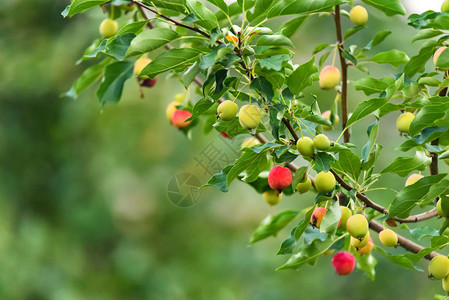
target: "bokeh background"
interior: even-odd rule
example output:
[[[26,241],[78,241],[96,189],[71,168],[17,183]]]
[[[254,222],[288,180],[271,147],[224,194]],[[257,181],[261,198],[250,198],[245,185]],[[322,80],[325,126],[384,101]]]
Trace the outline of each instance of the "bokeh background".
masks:
[[[164,109],[177,93],[184,93],[183,87],[176,79],[160,76],[156,87],[145,90],[145,97],[141,100],[137,83],[131,79],[126,85],[123,99],[119,104],[100,107],[93,88],[87,89],[77,101],[59,97],[90,63],[74,66],[84,49],[98,36],[98,26],[104,16],[99,8],[65,21],[60,14],[69,1],[35,0],[2,0],[0,7],[0,299],[104,300],[109,299],[432,299],[434,293],[442,293],[440,282],[427,281],[425,273],[403,269],[388,262],[378,252],[377,279],[373,282],[360,270],[347,277],[337,277],[330,263],[331,257],[325,257],[314,267],[306,266],[299,271],[273,271],[288,258],[275,255],[283,239],[289,235],[290,227],[275,237],[247,247],[249,237],[263,218],[287,208],[300,209],[312,204],[314,195],[284,197],[280,205],[271,209],[252,188],[238,182],[233,183],[230,192],[222,193],[214,188],[203,189],[199,203],[190,208],[179,208],[169,202],[166,188],[173,176],[182,172],[194,173],[204,184],[208,177],[194,161],[211,142],[232,158],[235,154],[223,145],[223,139],[214,132],[204,136],[201,128],[194,130],[190,140],[167,123]],[[405,17],[387,18],[380,12],[368,6],[370,17],[367,29],[347,41],[363,47],[379,29],[395,31],[375,52],[396,48],[412,55],[417,53],[419,43],[410,44],[415,31],[406,25]],[[306,62],[317,44],[334,42],[334,25],[331,18],[312,17],[293,38],[297,54],[295,63]],[[378,170],[391,162],[399,152],[393,150],[401,142],[393,125],[398,114],[392,113],[382,121],[379,140],[384,146]],[[439,8],[441,1],[403,1],[410,13]],[[353,142],[360,147],[366,142],[366,126],[374,120],[369,119],[353,127]],[[377,185],[400,189],[406,180],[395,175],[385,175]],[[333,93],[319,91],[316,84],[312,87],[323,109],[329,109],[334,97]],[[374,77],[392,74],[396,71],[388,65],[368,64]],[[369,195],[387,205],[393,195],[388,192],[374,192]],[[362,93],[350,90],[350,108],[366,98]],[[364,74],[351,68],[350,79],[356,80]],[[281,20],[274,20],[268,25],[278,28]],[[346,28],[351,25],[346,19],[343,24]],[[237,149],[239,141],[231,143]]]

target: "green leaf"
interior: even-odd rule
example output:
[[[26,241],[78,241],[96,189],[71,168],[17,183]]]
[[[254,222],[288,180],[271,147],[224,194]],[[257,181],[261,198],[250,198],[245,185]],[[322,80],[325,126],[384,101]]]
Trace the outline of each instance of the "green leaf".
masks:
[[[148,65],[144,69],[141,73],[141,75],[146,75],[152,78],[161,73],[163,73],[169,70],[182,71],[187,67],[193,64],[197,59],[200,54],[199,50],[192,48],[184,48],[180,49],[172,49],[165,51],[160,54]]]
[[[235,178],[237,178],[239,174],[246,170],[247,176],[246,182],[250,182],[257,179],[258,175],[263,171],[268,168],[269,162],[267,158],[266,152],[270,148],[266,147],[259,153],[254,152],[255,148],[251,148],[250,150],[244,152],[244,154],[237,160],[235,164],[229,172],[227,178],[227,185],[229,186]]]
[[[271,101],[274,96],[273,86],[272,85],[265,77],[260,76],[254,79],[253,79],[250,85],[250,88],[253,89],[257,90],[262,93],[266,95],[268,101],[271,102]]]
[[[405,15],[405,9],[400,0],[362,0],[363,2],[376,8],[380,10],[386,14],[388,16],[392,16],[397,14],[404,15]]]
[[[211,30],[217,27],[219,27],[219,24],[215,14],[209,9],[201,2],[196,0],[186,0],[186,5],[190,12],[194,14],[200,21],[194,22],[205,28],[209,30]]]
[[[228,15],[229,14],[229,10],[228,5],[224,2],[226,1],[220,0],[206,0],[210,3],[211,3],[217,7],[221,10],[226,14]]]
[[[425,65],[429,59],[430,58],[431,58],[434,52],[436,47],[438,46],[438,42],[433,40],[429,40],[421,47],[419,53],[411,58],[409,62],[405,65],[404,69],[404,73],[409,77],[411,77],[417,73],[417,72],[421,72],[425,70]]]
[[[393,163],[388,166],[381,171],[381,173],[393,173],[403,177],[407,176],[411,171],[415,170],[424,171],[427,166],[431,164],[431,158],[427,156],[424,152],[417,151],[414,157],[397,157],[393,162]]]
[[[441,182],[448,174],[437,174],[439,175],[426,176],[422,178],[415,183],[411,185],[404,187],[395,197],[390,207],[389,213],[389,217],[395,217],[404,218],[409,216],[412,209],[418,204],[425,201],[429,198],[433,198],[434,194],[436,198],[435,192],[431,190],[432,186]]]
[[[422,109],[418,111],[410,126],[410,134],[414,135],[422,130],[426,127],[430,126],[436,121],[444,117],[445,115],[445,111],[449,109],[449,97],[444,97],[437,96],[427,99],[423,100],[423,105]]]
[[[117,35],[108,41],[107,45],[106,46],[106,54],[115,58],[118,60],[123,60],[125,57],[131,43],[134,38],[136,37],[135,33],[126,33],[122,35]]]
[[[307,19],[309,17],[306,15],[304,16],[300,16],[292,19],[284,23],[281,27],[280,32],[285,36],[291,38],[293,35],[301,26]]]
[[[378,32],[368,44],[368,45],[363,48],[369,50],[378,45],[385,40],[385,38],[389,36],[389,35],[393,32],[389,30],[386,30]]]
[[[284,67],[284,63],[288,61],[291,57],[291,55],[274,55],[276,56],[271,56],[266,58],[260,59],[258,61],[260,65],[260,67],[269,70],[281,71]]]
[[[344,34],[344,40],[346,40],[351,36],[361,30],[365,28],[365,26],[354,26],[356,27],[352,27],[346,30]]]
[[[183,83],[186,89],[189,85],[190,85],[195,78],[200,72],[200,70],[198,62],[195,62],[183,75],[182,80],[183,78]]]
[[[432,227],[426,226],[420,226],[409,230],[412,237],[416,240],[421,240],[422,238],[435,236],[439,236],[439,231]]]
[[[150,0],[152,1],[147,0],[145,1],[144,1],[147,5],[152,6],[154,5],[160,9],[167,9],[180,13],[187,15],[186,8],[185,10],[186,5],[186,1],[184,0]]]
[[[294,235],[297,228],[297,226],[293,228],[289,237],[282,242],[281,246],[276,255],[280,255],[289,254],[293,253],[293,250],[297,243],[297,242]]]
[[[139,21],[128,24],[125,25],[121,27],[117,33],[117,36],[126,34],[127,33],[136,33],[136,34],[149,22],[145,20],[146,21]]]
[[[420,31],[413,37],[412,42],[413,44],[415,41],[432,38],[439,35],[443,34],[443,32],[439,30],[428,30],[424,31]]]
[[[397,68],[398,67],[402,64],[408,63],[409,59],[409,58],[406,53],[403,52],[396,49],[392,49],[392,50],[376,54],[370,61],[375,62],[379,64],[388,64],[392,65]]]
[[[270,8],[267,13],[267,18],[271,18],[284,15],[299,14],[309,14],[313,13],[320,12],[332,11],[335,5],[346,3],[348,1],[342,0],[303,0],[299,1],[295,0],[282,0],[278,1],[273,1],[273,4]]]
[[[349,150],[347,150],[339,152],[339,158],[338,162],[340,166],[345,172],[349,173],[354,180],[357,180],[360,174],[361,168],[360,170],[361,164],[360,158],[356,155],[356,154]]]
[[[257,42],[257,46],[288,46],[294,48],[294,44],[292,42],[289,38],[283,35],[265,35],[261,37],[260,37]]]
[[[315,156],[315,170],[318,172],[322,172],[320,171],[327,172],[330,170],[330,164],[335,160],[333,156],[325,152],[318,152]]]
[[[293,73],[288,77],[287,82],[288,87],[290,91],[294,94],[298,94],[313,83],[313,75],[317,73],[318,71],[316,66],[314,66],[315,57],[313,56],[311,60],[304,64],[297,67]]]
[[[294,236],[297,241],[299,240],[305,231],[308,226],[309,226],[311,217],[315,208],[315,206],[311,207],[304,216],[304,218],[298,225],[294,233]]]
[[[377,79],[372,77],[366,76],[354,82],[353,83],[356,90],[360,90],[364,92],[366,96],[376,93],[381,93],[383,92],[390,86],[395,82],[394,78],[388,77],[384,77],[380,79]]]
[[[356,256],[357,268],[365,272],[365,273],[370,279],[374,281],[375,277],[375,267],[377,263],[377,262],[376,258],[372,255],[361,255],[357,253],[356,252]]]
[[[339,201],[333,201],[333,203],[329,206],[327,211],[324,216],[320,225],[320,231],[329,234],[335,234],[336,231],[340,222],[341,215],[341,211]]]
[[[146,53],[165,45],[170,42],[176,39],[180,36],[177,32],[167,28],[154,28],[150,30],[146,30],[141,33],[132,41],[130,46],[127,52],[127,57],[131,56]]]
[[[223,192],[228,192],[228,187],[226,182],[226,178],[228,173],[233,166],[234,165],[228,165],[219,173],[213,175],[209,181],[200,188],[203,188],[209,186],[214,186],[221,190]]]
[[[298,216],[299,212],[294,210],[285,210],[274,216],[269,215],[261,223],[253,234],[250,239],[249,244],[253,244],[259,241],[267,238],[271,236],[276,236],[278,232],[282,229],[289,223]]]
[[[364,117],[372,113],[383,106],[384,104],[388,102],[388,98],[374,98],[362,102],[357,106],[348,121],[346,127],[348,127]]]
[[[67,8],[63,11],[62,15],[65,17],[71,17],[77,14],[93,7],[98,6],[107,2],[111,0],[73,0],[71,4],[71,5],[68,6],[68,11]]]
[[[211,99],[206,98],[202,98],[196,102],[194,106],[192,111],[192,115],[189,119],[189,120],[193,120],[197,118],[207,111],[215,104]]]
[[[102,82],[97,91],[97,96],[102,106],[103,105],[109,102],[114,103],[118,103],[121,97],[123,89],[124,82],[132,76],[133,72],[134,63],[125,61],[120,61],[111,64],[106,67],[104,73],[104,78]]]
[[[436,67],[437,67],[443,70],[449,68],[449,51],[447,48],[443,50],[438,57],[437,61],[436,62]]]

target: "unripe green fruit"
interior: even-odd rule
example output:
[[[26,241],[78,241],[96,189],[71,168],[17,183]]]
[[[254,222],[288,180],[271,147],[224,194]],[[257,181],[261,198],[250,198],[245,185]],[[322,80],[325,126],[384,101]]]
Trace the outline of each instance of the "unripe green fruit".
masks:
[[[321,222],[325,215],[327,211],[327,209],[322,207],[317,207],[314,211],[311,217],[310,224],[311,222],[312,227],[320,228],[320,226]]]
[[[174,100],[174,101],[178,103],[182,103],[184,100],[184,94],[180,93],[179,93],[175,95]]]
[[[311,181],[310,178],[306,177],[308,178],[303,182],[299,182],[296,187],[296,190],[301,194],[305,193],[310,190],[311,185]]]
[[[368,231],[369,225],[368,227],[368,222],[364,216],[360,214],[356,214],[350,217],[349,217],[346,223],[346,227],[349,234],[353,237],[360,240],[363,239],[366,235]]]
[[[134,75],[139,77],[143,79],[148,79],[149,77],[145,75],[146,76],[140,76],[140,74],[145,67],[153,61],[145,56],[143,56],[140,58],[135,62],[133,71]]]
[[[279,202],[282,196],[282,193],[278,193],[277,191],[273,190],[268,190],[263,193],[263,197],[267,204],[268,204],[271,206],[277,205]]]
[[[301,155],[310,157],[314,154],[314,150],[313,143],[312,139],[308,137],[303,137],[297,140],[297,149],[298,151]]]
[[[328,138],[328,137],[323,134],[319,134],[314,138],[313,143],[313,147],[318,150],[327,150],[330,146],[330,142]]]
[[[333,66],[325,66],[321,71],[319,75],[319,84],[322,89],[330,89],[335,88],[340,81],[340,73],[339,69]]]
[[[379,233],[379,239],[381,242],[381,243],[387,247],[393,247],[397,245],[398,241],[398,237],[396,233],[393,230],[389,229],[385,229]]]
[[[329,131],[336,127],[338,125],[339,121],[339,117],[338,115],[334,115],[334,118],[332,123],[333,127],[328,126],[324,125],[323,124],[323,129],[327,131]],[[322,113],[322,117],[323,117],[329,120],[330,121],[331,116],[331,112],[332,111],[328,110]]]
[[[249,105],[244,105],[240,108],[239,115],[239,121],[242,127],[246,129],[253,129],[257,127],[260,123],[261,119],[260,111],[258,107],[254,105],[251,105],[247,104]]]
[[[413,174],[409,176],[406,181],[405,186],[411,185],[415,183],[419,180],[425,176],[418,174]]]
[[[355,238],[351,236],[350,242],[353,247],[357,250],[362,248],[366,245],[367,245],[370,239],[370,234],[368,231],[367,233],[363,239],[361,240]]]
[[[336,180],[334,176],[331,172],[324,172],[322,171],[317,174],[315,178],[315,187],[319,193],[326,193],[331,192],[334,188],[336,184]]]
[[[449,198],[446,196],[441,196],[441,197],[437,202],[436,206],[436,210],[439,216],[447,218],[448,216],[449,218]]]
[[[374,246],[374,245],[371,238],[370,238],[367,244],[363,247],[355,250],[361,255],[366,255],[370,254]]]
[[[428,276],[431,278],[438,280],[445,278],[449,273],[449,260],[446,256],[442,255],[438,255],[431,260],[428,267]]]
[[[409,112],[405,112],[398,117],[396,124],[398,131],[402,133],[409,133],[410,126],[415,116],[413,113]]]
[[[353,7],[350,12],[350,19],[354,24],[359,26],[364,25],[367,23],[368,19],[368,14],[365,8],[359,5]]]
[[[352,214],[352,212],[348,207],[344,206],[340,206],[341,214],[340,224],[340,228],[346,228],[346,225],[347,221]]]
[[[217,112],[220,118],[225,121],[229,121],[233,119],[236,115],[238,110],[238,108],[237,104],[229,100],[226,100],[219,105],[217,109]]]
[[[441,12],[449,13],[449,0],[445,0],[445,2],[444,0],[441,6]]]
[[[256,145],[260,144],[260,142],[257,138],[253,137],[249,137],[251,138],[247,138],[242,142],[241,149],[245,148],[249,148]]]
[[[114,20],[110,19],[106,19],[104,20],[103,20],[99,27],[99,31],[102,36],[106,38],[108,38],[114,36],[118,31],[119,27],[118,23]]]

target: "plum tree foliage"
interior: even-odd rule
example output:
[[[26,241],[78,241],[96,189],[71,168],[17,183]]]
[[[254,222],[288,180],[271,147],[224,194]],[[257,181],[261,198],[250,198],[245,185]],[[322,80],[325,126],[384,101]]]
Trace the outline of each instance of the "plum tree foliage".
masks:
[[[242,146],[242,156],[213,177],[205,186],[214,186],[226,192],[234,180],[241,180],[257,190],[270,205],[276,205],[284,194],[299,198],[310,190],[318,193],[313,204],[306,210],[285,210],[262,222],[251,238],[251,243],[276,235],[291,223],[296,223],[278,251],[279,255],[291,256],[278,270],[298,269],[307,264],[317,264],[320,257],[337,250],[331,262],[339,275],[349,275],[356,266],[374,279],[376,261],[372,250],[405,268],[419,270],[416,264],[425,259],[434,259],[429,267],[431,277],[442,279],[443,288],[449,292],[449,262],[441,253],[448,244],[449,180],[446,173],[439,173],[438,160],[449,162],[449,99],[447,95],[449,62],[448,36],[449,25],[448,0],[442,2],[442,12],[430,11],[409,15],[405,22],[417,31],[413,40],[416,50],[408,55],[399,49],[376,50],[395,28],[383,28],[370,38],[369,44],[353,44],[346,38],[363,33],[363,29],[370,26],[369,12],[379,10],[384,18],[407,14],[400,0],[365,0],[361,2],[345,0],[240,0],[228,5],[222,0],[111,0],[74,0],[61,14],[65,17],[72,17],[87,10],[101,7],[106,16],[100,27],[101,34],[84,53],[80,61],[91,60],[91,64],[64,95],[73,99],[88,87],[98,82],[97,96],[101,105],[120,102],[124,83],[134,77],[142,88],[155,86],[157,75],[166,74],[176,78],[191,96],[177,95],[166,109],[167,120],[186,135],[194,126],[204,126],[208,133],[214,128],[222,135],[231,138],[241,135],[248,135]],[[328,30],[336,35],[332,41],[317,35],[314,53],[301,53],[302,64],[293,64],[294,44],[289,38],[312,18],[331,18],[336,26]],[[379,124],[387,114],[397,118],[397,156],[387,167],[379,168],[377,162],[381,152],[390,151],[378,143]],[[373,121],[368,127],[366,143],[359,145],[350,143],[351,127],[363,119]],[[395,191],[377,182],[385,173],[403,180],[413,174],[401,190]],[[371,64],[390,64],[392,74],[378,79],[368,74]],[[391,198],[376,199],[371,190],[383,189],[391,191]],[[348,84],[367,95],[365,99],[348,95]],[[437,228],[420,225],[423,221],[440,216]],[[333,142],[323,133],[323,129],[338,131],[339,137]],[[311,86],[319,86],[326,91],[319,97],[312,94]],[[400,247],[404,253],[393,254],[383,245]],[[335,98],[331,107],[326,107],[321,97]],[[356,81],[348,81],[348,70],[358,73]],[[279,18],[283,23],[265,21]],[[369,228],[380,235],[369,233]]]

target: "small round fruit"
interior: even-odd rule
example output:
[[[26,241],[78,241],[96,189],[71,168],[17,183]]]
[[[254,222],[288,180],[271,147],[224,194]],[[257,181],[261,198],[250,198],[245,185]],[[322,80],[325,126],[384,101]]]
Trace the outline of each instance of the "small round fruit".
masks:
[[[142,82],[141,86],[147,87],[151,87],[150,88],[154,86],[157,82],[157,78],[152,78],[154,79],[146,79]]]
[[[389,229],[383,229],[379,234],[379,239],[383,245],[384,245],[387,247],[393,247],[397,245],[398,241],[398,237],[396,233],[393,230]]]
[[[356,214],[350,217],[349,217],[346,223],[346,226],[347,230],[351,236],[360,240],[364,238],[366,235],[368,231],[369,225],[368,227],[368,222],[364,216],[360,214]]]
[[[323,218],[327,211],[327,209],[322,207],[317,207],[312,214],[310,221],[310,223],[312,226],[313,227],[319,228]]]
[[[322,117],[323,117],[327,119],[332,123],[333,127],[328,126],[324,125],[323,124],[323,129],[327,131],[329,131],[336,127],[338,125],[339,121],[339,117],[338,115],[334,115],[334,118],[332,122],[331,120],[331,112],[332,111],[328,110],[322,113]]]
[[[184,94],[180,93],[177,93],[174,98],[174,101],[178,103],[182,103],[184,100]]]
[[[311,186],[311,181],[309,177],[307,177],[307,179],[303,182],[299,182],[296,187],[297,192],[301,194],[303,194],[309,191]]]
[[[134,65],[134,69],[133,71],[134,75],[143,79],[149,79],[149,77],[145,75],[144,76],[140,76],[140,74],[145,67],[152,62],[152,60],[144,56],[143,56],[137,60]]]
[[[411,185],[415,183],[419,180],[425,176],[418,174],[413,174],[409,176],[406,181],[405,186]]]
[[[242,127],[246,129],[253,129],[257,127],[260,123],[261,119],[261,114],[259,109],[256,105],[244,105],[240,108],[239,115],[239,121]]]
[[[188,121],[186,122],[184,121],[192,116],[191,112],[184,110],[175,110],[172,116],[171,123],[172,121],[172,125],[180,129],[188,126],[191,122],[192,121]]]
[[[357,250],[362,248],[367,245],[370,239],[370,234],[368,231],[367,233],[363,239],[361,240],[355,238],[351,236],[350,241],[351,245]]]
[[[437,61],[442,52],[448,48],[444,46],[439,48],[435,51],[433,58],[433,62],[436,68],[437,62]]]
[[[370,238],[367,244],[363,247],[355,250],[361,255],[366,255],[370,254],[374,246],[372,239]]]
[[[307,137],[301,137],[297,142],[297,149],[298,151],[301,155],[310,157],[313,156],[314,152],[313,142],[311,138]]]
[[[445,291],[449,293],[449,276],[445,276],[447,277],[443,278],[442,282],[442,286]]]
[[[321,71],[319,75],[319,84],[322,89],[330,89],[335,88],[340,81],[340,73],[339,69],[333,66],[325,66]]]
[[[348,207],[344,206],[340,206],[341,216],[340,220],[340,224],[339,228],[346,228],[346,225],[347,221],[352,214],[352,212]]]
[[[449,0],[444,0],[441,6],[441,12],[448,13],[449,13]]]
[[[278,193],[277,191],[273,190],[268,190],[263,193],[263,197],[267,204],[268,204],[271,206],[277,205],[279,202],[282,196],[282,193]]]
[[[448,204],[449,199],[447,197],[443,196],[437,201],[436,206],[436,210],[439,216],[442,217],[446,218],[449,217],[449,202]]]
[[[368,19],[368,13],[365,8],[359,5],[357,5],[352,8],[350,12],[350,19],[354,24],[359,26],[364,25],[367,23]]]
[[[413,113],[409,112],[405,112],[398,117],[396,124],[397,128],[400,133],[409,133],[410,126],[415,116]]]
[[[221,119],[225,121],[229,121],[235,118],[236,114],[237,114],[238,108],[237,104],[229,100],[225,100],[227,101],[224,101],[219,105],[217,109],[217,113]]]
[[[327,193],[331,192],[334,188],[336,184],[336,180],[334,175],[330,172],[325,172],[321,171],[316,175],[315,180],[315,187],[319,193]]]
[[[318,150],[327,150],[330,146],[330,142],[327,136],[323,134],[320,134],[316,135],[313,141],[313,147]]]
[[[337,274],[342,276],[349,275],[353,270],[355,266],[355,257],[347,251],[343,251],[338,253],[334,256],[332,260],[332,264]]]
[[[241,145],[241,149],[245,148],[249,148],[254,146],[260,144],[260,142],[257,138],[253,137],[249,137],[244,140]]]
[[[289,168],[279,166],[275,166],[269,173],[268,178],[268,182],[270,187],[274,190],[282,190],[286,188],[291,184],[292,180],[292,174]]]
[[[166,116],[169,121],[171,121],[173,114],[176,110],[176,107],[179,103],[173,101],[169,103],[166,109]]]
[[[105,38],[108,38],[114,36],[118,31],[119,27],[118,23],[114,20],[110,19],[104,19],[100,25],[99,30],[100,34]]]
[[[430,262],[428,266],[428,276],[431,278],[438,280],[442,279],[449,275],[449,260],[446,256],[442,255],[438,255],[433,258]]]
[[[220,132],[220,135],[225,138],[232,139],[227,133],[223,131],[224,132]]]

